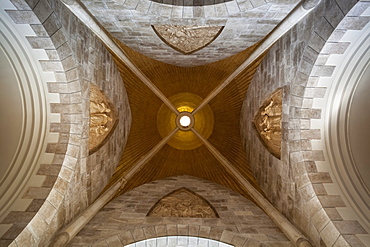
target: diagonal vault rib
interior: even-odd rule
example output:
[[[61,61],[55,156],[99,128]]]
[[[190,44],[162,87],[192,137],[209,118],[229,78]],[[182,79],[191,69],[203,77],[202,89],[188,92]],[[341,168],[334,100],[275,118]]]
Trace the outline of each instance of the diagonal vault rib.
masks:
[[[301,1],[295,8],[275,29],[261,42],[247,59],[230,75],[218,86],[206,97],[203,101],[192,113],[194,115],[199,111],[206,105],[220,92],[243,71],[249,66],[253,63],[261,56],[281,37],[287,32],[295,25],[312,10],[315,5],[310,9],[305,9],[307,0],[305,1]]]
[[[291,241],[296,246],[308,247],[312,247],[312,246],[303,234],[296,229],[271,203],[265,198],[244,178],[231,164],[219,151],[199,133],[193,128],[191,129],[194,133],[203,143],[215,157],[234,177],[246,190],[253,199],[257,202],[258,206],[262,208],[285,234]]]
[[[142,82],[146,85],[177,115],[179,114],[178,110],[174,106],[168,99],[147,77],[140,69],[135,66],[126,55],[122,50],[107,34],[96,22],[77,0],[61,0],[76,16],[78,18],[93,32],[94,32],[101,41],[130,69]]]
[[[101,195],[88,207],[73,221],[55,236],[49,244],[48,246],[65,246],[92,218],[93,216],[113,198],[115,194],[119,192],[125,185],[127,180],[133,176],[139,169],[161,149],[172,137],[180,128],[177,127],[169,134],[164,138],[154,147],[141,159],[131,169],[127,174],[117,181],[106,191]]]

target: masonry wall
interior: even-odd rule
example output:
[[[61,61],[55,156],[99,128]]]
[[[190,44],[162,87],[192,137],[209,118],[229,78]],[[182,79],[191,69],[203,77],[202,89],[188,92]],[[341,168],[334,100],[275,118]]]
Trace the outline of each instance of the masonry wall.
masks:
[[[0,242],[6,246],[14,239],[10,246],[42,246],[47,244],[56,232],[71,221],[90,204],[102,190],[118,163],[127,139],[131,118],[126,92],[122,80],[111,56],[99,39],[94,35],[58,0],[44,0],[36,1],[13,1],[17,11],[8,11],[9,16],[18,24],[30,24],[34,30],[36,35],[28,38],[33,49],[45,49],[50,59],[40,62],[44,71],[54,72],[57,81],[48,83],[49,92],[59,94],[61,103],[50,103],[50,112],[55,113],[60,113],[60,123],[53,123],[49,132],[60,133],[58,142],[48,144],[46,152],[55,154],[53,164],[42,164],[38,174],[46,176],[45,183],[39,188],[32,188],[25,197],[35,200],[25,213],[17,212],[13,215],[21,216],[23,225],[22,229],[16,228],[7,238]],[[109,98],[118,112],[119,121],[114,133],[102,148],[92,156],[88,156],[89,126],[89,83],[95,83]],[[13,217],[14,227],[19,221],[20,217]]]
[[[155,181],[138,187],[114,199],[98,212],[67,246],[122,246],[146,239],[168,236],[193,236],[216,240],[236,246],[292,246],[292,244],[280,230],[262,210],[246,198],[216,183],[185,175]],[[208,201],[218,213],[220,218],[193,218],[171,217],[146,217],[147,213],[159,199],[176,190],[184,187],[196,193]]]
[[[341,225],[346,224],[338,213],[336,207],[344,207],[345,205],[339,195],[328,195],[323,184],[333,182],[328,172],[318,172],[316,162],[325,160],[323,150],[314,150],[311,141],[321,139],[321,131],[311,127],[311,119],[321,119],[321,110],[312,106],[313,98],[323,98],[327,89],[316,86],[318,76],[330,76],[334,68],[322,66],[314,66],[325,60],[325,55],[318,58],[326,42],[331,42],[329,52],[342,52],[349,44],[333,42],[336,36],[340,36],[343,30],[333,31],[357,1],[345,1],[323,0],[313,11],[275,44],[264,59],[253,79],[246,96],[241,114],[241,132],[250,163],[253,167],[253,171],[263,190],[272,204],[281,212],[310,239],[314,246],[363,246],[353,234],[363,232],[362,227],[355,221],[356,230],[345,230],[337,228],[330,222],[342,221]],[[261,104],[270,94],[280,87],[283,87],[283,107],[281,160],[274,157],[263,147],[251,123]],[[350,15],[356,12],[351,11]]]

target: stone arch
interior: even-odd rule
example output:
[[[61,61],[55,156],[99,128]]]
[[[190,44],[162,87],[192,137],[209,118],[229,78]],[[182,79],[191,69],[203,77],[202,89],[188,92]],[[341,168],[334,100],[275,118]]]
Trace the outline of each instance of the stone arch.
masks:
[[[177,230],[181,229],[185,229],[187,227],[192,227],[192,232],[186,233],[185,231],[182,235],[178,235],[174,232],[168,234],[163,232],[159,233],[152,227],[137,228],[134,230],[129,231],[125,231],[120,234],[114,235],[107,238],[103,240],[99,241],[94,245],[98,246],[105,245],[121,247],[129,245],[130,246],[142,241],[158,238],[167,239],[167,243],[169,242],[175,244],[177,239],[177,244],[185,244],[181,241],[181,237],[185,238],[186,237],[203,239],[206,244],[211,243],[221,247],[235,246],[236,247],[244,247],[251,246],[262,247],[267,246],[256,239],[250,238],[242,234],[237,234],[227,230],[219,231],[214,227],[210,227],[209,229],[203,228],[200,226],[196,226],[176,225],[174,226]],[[215,235],[209,236],[209,232],[217,232]],[[166,226],[160,225],[159,228],[166,230]],[[289,243],[285,246],[290,246]],[[158,246],[164,246],[163,244]]]
[[[155,237],[172,236],[190,236],[208,238],[238,246],[242,246],[245,244],[268,245],[273,242],[286,246],[292,245],[288,239],[268,216],[257,206],[253,202],[231,190],[213,182],[191,176],[183,175],[157,180],[140,186],[117,197],[102,208],[69,243],[69,246],[76,246],[80,243],[91,245],[100,241],[110,239],[124,245]],[[146,217],[149,211],[157,201],[172,192],[183,187],[190,189],[210,202],[218,213],[220,218],[165,217]]]
[[[49,140],[45,151],[54,157],[49,163],[45,162],[40,165],[37,175],[45,177],[45,181],[42,185],[28,188],[28,198],[33,200],[25,212],[17,211],[7,217],[6,225],[16,223],[20,216],[24,218],[24,225],[21,229],[15,224],[8,232],[8,236],[4,239],[0,239],[1,243],[26,246],[42,246],[49,242],[56,230],[69,223],[77,214],[83,210],[98,196],[113,172],[118,162],[127,139],[131,119],[126,92],[120,75],[111,56],[99,39],[88,30],[61,2],[56,0],[48,1],[43,0],[37,1],[16,1],[13,8],[6,11],[15,24],[28,24],[33,28],[34,36],[27,36],[28,43],[33,49],[44,50],[46,56],[40,62],[42,69],[45,73],[53,74],[55,79],[48,75],[47,84],[48,90],[53,97],[48,107],[52,116],[49,132],[58,138]],[[89,111],[89,87],[90,83],[96,84],[107,93],[112,102],[121,110],[119,114],[119,123],[111,137],[100,150],[105,153],[113,141],[117,145],[107,153],[111,158],[106,158],[98,152],[91,156],[88,155]],[[103,66],[107,70],[101,70],[99,74],[94,71]],[[101,159],[105,159],[105,167],[101,166]],[[78,34],[85,35],[85,39],[80,39]],[[96,171],[105,170],[101,174]]]
[[[162,208],[164,199],[169,202],[165,203],[172,209],[176,209],[176,204],[180,201],[186,200],[189,205],[184,206],[191,212],[185,216],[182,212],[175,212],[180,214],[178,217],[208,218],[220,218],[217,212],[211,204],[205,199],[196,193],[184,187],[176,190],[166,195],[156,202],[148,212],[147,216],[155,216],[159,217],[160,214],[163,215],[160,217],[169,217],[174,216],[174,212],[170,212],[168,211],[163,213],[157,213]],[[207,211],[204,215],[202,211]]]
[[[370,239],[369,234],[368,208],[362,207],[366,213],[363,215],[356,213],[350,216],[345,213],[346,211],[359,212],[354,205],[357,203],[349,201],[344,188],[355,186],[347,182],[346,184],[338,178],[338,170],[339,162],[333,162],[330,132],[333,124],[329,114],[332,114],[328,108],[331,98],[330,93],[333,94],[333,88],[342,83],[339,79],[338,74],[344,73],[337,69],[348,70],[349,68],[343,66],[347,57],[352,56],[360,49],[358,40],[360,39],[359,33],[368,34],[370,26],[369,19],[370,2],[364,3],[358,2],[341,21],[321,50],[308,79],[308,82],[304,91],[302,109],[310,109],[319,113],[314,117],[308,118],[310,123],[311,129],[307,131],[301,131],[301,135],[311,135],[315,137],[311,141],[312,150],[301,150],[301,162],[308,160],[312,162],[310,168],[306,170],[308,179],[310,183],[309,187],[315,192],[315,195],[308,203],[312,204],[315,209],[312,213],[313,224],[319,232],[323,240],[327,246],[336,245],[340,246],[348,244],[351,246],[362,246],[369,243]],[[351,62],[355,64],[358,60],[353,59]],[[368,235],[361,239],[361,235]],[[335,135],[341,135],[337,131]]]
[[[338,209],[346,206],[339,194],[331,194],[325,189],[326,184],[333,184],[333,179],[327,171],[320,170],[325,159],[324,151],[318,142],[322,137],[322,132],[316,127],[318,122],[322,117],[322,111],[314,103],[314,98],[321,100],[325,94],[325,88],[317,84],[317,76],[330,76],[334,68],[322,66],[326,60],[328,50],[339,51],[343,50],[343,44],[332,44],[324,47],[326,42],[331,43],[334,37],[341,37],[342,31],[334,31],[337,26],[342,29],[357,18],[350,19],[363,10],[365,4],[355,1],[346,2],[346,6],[335,1],[324,0],[306,17],[272,47],[256,73],[249,88],[243,107],[241,119],[242,133],[250,162],[254,165],[253,169],[259,183],[265,192],[270,202],[310,239],[314,246],[318,246],[323,242],[328,246],[362,245],[354,232],[364,233],[363,229],[354,221],[346,222],[353,227],[350,231],[344,227],[346,221],[340,216]],[[252,133],[249,121],[261,103],[261,95],[268,95],[274,90],[283,86],[288,86],[287,92],[283,94],[283,117],[282,156],[280,161],[271,156],[261,145],[256,137]],[[247,97],[252,95],[259,95],[251,100]],[[279,65],[278,71],[270,65]],[[258,81],[264,81],[264,85],[258,85]],[[366,22],[366,18],[362,18],[362,23]],[[260,74],[261,70],[268,73]],[[335,19],[333,13],[338,13]]]

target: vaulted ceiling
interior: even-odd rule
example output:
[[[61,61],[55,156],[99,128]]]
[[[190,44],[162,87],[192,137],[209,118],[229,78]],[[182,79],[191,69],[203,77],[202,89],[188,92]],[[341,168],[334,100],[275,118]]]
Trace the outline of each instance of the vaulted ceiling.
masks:
[[[126,183],[117,195],[143,184],[166,177],[184,174],[195,176],[221,184],[249,197],[248,192],[235,176],[235,172],[239,174],[261,193],[258,184],[254,177],[241,141],[239,125],[242,103],[251,80],[267,49],[266,47],[246,65],[242,66],[245,62],[280,22],[296,5],[299,1],[243,1],[232,7],[237,2],[224,2],[218,5],[201,1],[175,1],[159,5],[154,1],[145,0],[135,1],[92,1],[82,0],[83,6],[93,17],[130,62],[131,66],[116,53],[112,52],[121,73],[128,95],[132,113],[132,124],[127,144],[120,162],[106,189],[124,177]],[[188,131],[179,129],[175,121],[178,114],[184,111],[188,112],[195,118],[193,127]],[[196,47],[190,55],[184,55],[180,48]],[[207,27],[221,27],[219,32],[207,31]],[[202,39],[211,32],[218,34],[208,40]],[[188,6],[197,6],[191,14],[187,13]],[[200,34],[195,32],[198,28],[203,30]],[[200,43],[205,44],[199,49]]]
[[[80,0],[84,5],[105,30],[121,42],[139,53],[163,62],[184,67],[192,67],[218,61],[236,54],[260,41],[276,27],[301,0],[240,0],[236,1],[222,0],[130,0],[123,1],[119,0]],[[224,27],[219,36],[210,44],[204,48],[189,55],[185,55],[172,48],[162,41],[153,30],[152,26],[160,26],[163,25],[177,25],[195,28],[210,27]]]

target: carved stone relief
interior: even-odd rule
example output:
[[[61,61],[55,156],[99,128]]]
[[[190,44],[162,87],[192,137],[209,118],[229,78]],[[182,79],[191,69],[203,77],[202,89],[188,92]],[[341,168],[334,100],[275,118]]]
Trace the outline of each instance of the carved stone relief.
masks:
[[[217,213],[211,205],[204,199],[198,195],[184,188],[180,188],[182,189],[177,190],[166,196],[160,200],[152,207],[147,216],[164,217],[180,217],[203,218],[217,218],[219,217]]]
[[[254,126],[257,131],[261,141],[271,154],[280,159],[281,155],[281,132],[282,110],[282,89],[277,90],[266,100],[264,102],[257,113],[254,120]]]
[[[203,48],[208,45],[217,38],[222,31],[224,27],[222,26],[189,26],[167,25],[152,25],[153,28],[157,35],[168,45],[174,49],[186,55],[193,53]]]
[[[94,84],[90,84],[90,122],[89,145],[89,154],[93,153],[99,149],[107,140],[114,129],[117,123],[117,116],[116,112],[112,106],[108,99],[100,89]]]

